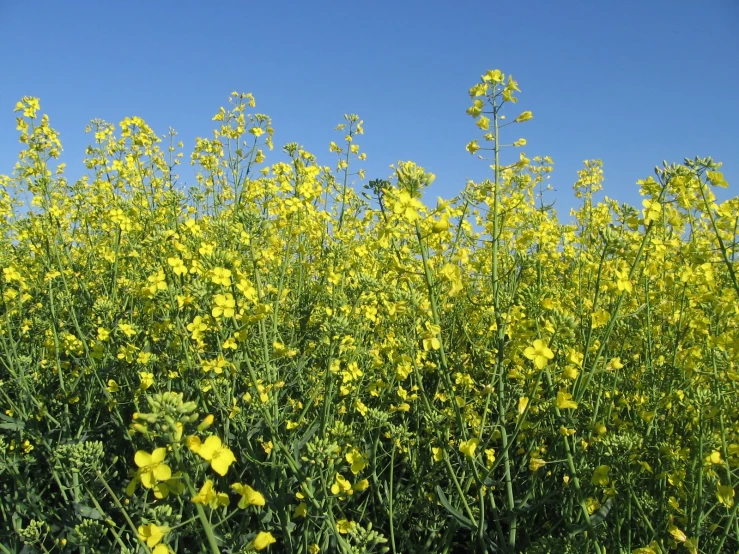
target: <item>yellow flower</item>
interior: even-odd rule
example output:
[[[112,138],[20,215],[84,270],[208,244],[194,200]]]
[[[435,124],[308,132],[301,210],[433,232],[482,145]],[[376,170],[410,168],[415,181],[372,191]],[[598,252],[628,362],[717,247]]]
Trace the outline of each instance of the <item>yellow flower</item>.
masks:
[[[556,403],[557,407],[561,410],[568,409],[576,409],[578,406],[577,402],[572,400],[572,394],[568,393],[564,391],[558,391]]]
[[[336,495],[343,494],[352,494],[352,487],[350,482],[339,473],[337,473],[335,477],[335,482],[332,484],[331,489],[332,494]]]
[[[504,75],[501,70],[497,69],[493,70],[488,70],[485,75],[482,76],[482,80],[487,82],[488,81],[492,81],[497,84],[498,83],[502,83],[504,79]],[[512,81],[509,75],[509,83],[513,82],[515,87],[515,82]]]
[[[183,260],[178,257],[169,257],[167,261],[170,267],[172,267],[173,272],[177,275],[183,275],[187,274],[188,270],[183,261]]]
[[[300,517],[306,517],[308,509],[308,507],[306,503],[305,502],[301,502],[295,509],[293,513],[293,518]]]
[[[536,457],[532,457],[530,460],[529,465],[529,470],[533,472],[537,471],[546,464],[546,461],[540,458]]]
[[[476,123],[477,126],[482,130],[488,130],[489,128],[490,119],[487,117],[483,115],[481,115]]]
[[[476,449],[479,444],[479,438],[472,438],[466,441],[460,441],[459,450],[466,456],[470,458],[474,458],[474,453]]]
[[[156,449],[150,454],[142,450],[136,451],[134,461],[139,468],[139,474],[142,483],[145,488],[150,489],[159,481],[167,481],[172,475],[170,467],[163,463],[166,456],[166,448],[162,447]]]
[[[263,495],[249,486],[239,483],[235,483],[231,485],[232,489],[242,496],[237,507],[244,509],[248,506],[252,505],[257,506],[265,506],[265,499]]]
[[[231,286],[231,271],[225,268],[219,267],[215,267],[210,271],[211,277],[211,281],[215,284],[220,284],[223,286],[227,287]]]
[[[417,210],[423,206],[421,202],[413,197],[406,191],[401,191],[393,206],[393,213],[402,217],[409,222],[412,223],[420,217]]]
[[[720,503],[729,508],[733,507],[734,502],[735,492],[731,486],[717,485],[716,496]]]
[[[337,529],[340,534],[347,534],[354,526],[356,524],[345,519],[340,520],[336,521],[336,525]]]
[[[600,465],[594,472],[591,478],[591,484],[598,486],[606,486],[610,482],[609,473],[611,468],[607,465]]]
[[[158,526],[154,524],[148,524],[137,527],[140,539],[145,542],[151,548],[157,545],[169,531],[169,527],[165,526]]]
[[[633,286],[631,282],[628,278],[628,272],[625,271],[623,272],[617,270],[615,271],[616,277],[617,287],[619,291],[625,291],[629,293],[633,293]]]
[[[200,504],[209,506],[212,508],[216,508],[220,506],[228,506],[229,502],[228,494],[217,492],[213,487],[213,480],[207,479],[197,495],[190,500],[196,504]]]
[[[720,452],[714,449],[710,455],[705,458],[706,465],[719,465],[723,463],[722,457]]]
[[[534,365],[539,369],[543,369],[547,365],[548,361],[554,358],[554,354],[542,340],[536,339],[533,343],[533,345],[526,348],[524,354],[527,359],[534,361]]]
[[[524,111],[513,121],[517,123],[527,121],[533,118],[533,115],[531,111]]]
[[[443,457],[443,452],[441,448],[439,447],[432,447],[432,454],[434,462],[442,461]]]
[[[214,420],[214,415],[212,414],[208,414],[197,427],[197,432],[202,432],[207,429],[213,424]]]
[[[154,375],[149,372],[139,372],[140,380],[141,380],[140,387],[141,390],[145,390],[149,388],[153,385],[154,381]]]
[[[351,469],[352,473],[356,475],[364,469],[368,464],[367,458],[362,455],[357,449],[353,449],[345,455],[346,461],[351,464]]]
[[[668,531],[673,537],[677,542],[684,542],[688,540],[687,535],[673,524],[668,525]]]
[[[478,140],[473,140],[466,145],[466,150],[471,154],[473,154],[481,148],[478,144]]]
[[[369,483],[367,479],[362,479],[354,484],[351,489],[355,492],[360,492],[365,490],[369,487]]]
[[[482,113],[483,105],[483,101],[480,99],[476,99],[471,107],[467,108],[466,113],[473,117],[476,117]]]
[[[189,448],[206,460],[210,462],[212,469],[222,476],[225,476],[231,464],[236,461],[234,454],[227,446],[223,445],[219,437],[212,435],[207,438],[204,443],[200,444],[200,439],[194,436],[188,437],[187,442]]]
[[[486,465],[489,469],[493,465],[496,459],[494,449],[487,449],[485,451],[486,461]]]
[[[432,223],[432,232],[439,233],[448,230],[450,226],[449,219],[443,216],[442,218]]]
[[[255,550],[262,550],[266,548],[270,545],[276,543],[275,537],[269,532],[260,531],[257,535],[253,541],[252,545]]]
[[[354,406],[356,411],[360,413],[360,415],[365,416],[366,416],[368,409],[368,407],[359,399],[358,398],[355,402]]]
[[[662,210],[662,206],[656,201],[647,199],[642,202],[642,204],[644,207],[643,213],[644,219],[644,224],[648,225],[659,216]]]
[[[152,488],[155,498],[160,499],[166,498],[171,493],[176,496],[182,494],[185,488],[185,485],[181,479],[182,477],[181,472],[174,473],[171,478],[165,481],[158,483]]]
[[[573,380],[577,378],[579,374],[579,371],[577,367],[570,365],[566,365],[563,371],[563,376],[564,378]]]
[[[518,413],[521,415],[525,412],[527,407],[529,403],[529,398],[524,396],[525,397],[519,397],[518,404]]]
[[[213,298],[214,306],[211,313],[214,318],[224,317],[226,318],[230,318],[234,316],[236,303],[234,297],[230,292],[226,294],[216,294]]]

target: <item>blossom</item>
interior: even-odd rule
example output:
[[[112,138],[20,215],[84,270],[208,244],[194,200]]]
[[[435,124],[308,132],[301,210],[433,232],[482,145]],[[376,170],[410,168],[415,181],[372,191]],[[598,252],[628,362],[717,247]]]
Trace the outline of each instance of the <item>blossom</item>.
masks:
[[[490,119],[484,115],[480,115],[480,116],[476,124],[481,130],[488,130],[489,128]]]
[[[215,267],[210,271],[211,277],[211,281],[215,284],[220,284],[223,286],[227,287],[231,286],[231,271],[225,268],[219,267]]]
[[[625,291],[629,293],[633,292],[633,286],[631,282],[628,277],[628,271],[621,271],[615,270],[616,277],[616,281],[617,285],[619,291]]]
[[[468,440],[460,442],[459,449],[464,455],[470,458],[474,458],[474,453],[479,443],[479,438],[472,438]]]
[[[170,530],[168,526],[159,526],[151,523],[137,527],[140,539],[145,542],[151,548],[155,547]]]
[[[337,495],[347,493],[352,494],[352,487],[350,482],[339,473],[337,473],[335,477],[335,482],[332,484],[331,489],[332,494]]]
[[[347,519],[336,520],[336,525],[337,529],[340,534],[345,534],[349,532],[356,524],[355,522],[346,520]]]
[[[420,201],[413,197],[406,191],[401,191],[393,206],[393,212],[411,223],[415,222],[420,217],[417,210],[421,208],[423,205]]]
[[[532,457],[529,462],[529,466],[528,466],[530,471],[535,472],[546,464],[546,461],[540,458],[536,457]]]
[[[227,494],[217,492],[213,487],[213,481],[208,478],[203,485],[197,495],[193,497],[191,501],[196,504],[208,505],[212,508],[216,508],[220,506],[228,506],[229,502],[229,498]]]
[[[207,438],[203,444],[198,437],[194,436],[188,437],[187,442],[189,449],[196,453],[206,460],[210,462],[212,469],[222,476],[225,476],[231,464],[236,461],[234,454],[227,446],[223,445],[219,437],[212,435]]]
[[[735,491],[731,486],[722,485],[718,484],[716,492],[716,496],[720,503],[728,508],[732,508],[734,503]]]
[[[255,506],[265,506],[265,499],[263,495],[248,485],[246,485],[239,483],[235,483],[230,486],[233,490],[242,496],[237,507],[244,509],[248,506],[254,505]]]
[[[221,317],[230,318],[234,316],[236,303],[234,297],[230,292],[226,294],[216,294],[213,298],[213,306],[211,314],[215,318]]]
[[[576,409],[578,406],[577,402],[572,400],[572,394],[564,391],[558,391],[557,396],[556,402],[557,408],[561,410],[568,409]]]
[[[252,545],[255,550],[262,550],[266,548],[270,545],[276,543],[275,537],[269,532],[260,531],[252,542]]]
[[[610,482],[609,473],[611,468],[607,465],[599,465],[594,472],[591,478],[591,484],[598,486],[606,486]]]
[[[524,352],[525,357],[530,360],[533,360],[536,368],[542,369],[547,365],[548,361],[554,358],[554,354],[542,340],[536,339],[533,343],[533,345],[526,348]]]
[[[305,502],[301,502],[295,509],[293,513],[293,518],[300,517],[306,517],[308,509],[308,507],[306,503]]]
[[[352,473],[356,475],[364,469],[368,464],[367,458],[362,455],[357,449],[353,449],[345,455],[346,461],[351,464],[351,469]]]
[[[144,487],[151,490],[158,481],[167,481],[172,476],[171,468],[163,462],[166,456],[167,448],[161,447],[156,449],[150,454],[142,450],[136,451],[134,460],[139,469],[139,476]]]

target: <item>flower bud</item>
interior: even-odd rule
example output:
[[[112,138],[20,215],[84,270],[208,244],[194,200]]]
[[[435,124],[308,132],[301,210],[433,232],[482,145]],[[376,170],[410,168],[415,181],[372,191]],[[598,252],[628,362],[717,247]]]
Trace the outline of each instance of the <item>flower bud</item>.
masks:
[[[212,425],[214,421],[214,417],[213,414],[208,414],[198,426],[197,429],[200,432],[204,431]]]

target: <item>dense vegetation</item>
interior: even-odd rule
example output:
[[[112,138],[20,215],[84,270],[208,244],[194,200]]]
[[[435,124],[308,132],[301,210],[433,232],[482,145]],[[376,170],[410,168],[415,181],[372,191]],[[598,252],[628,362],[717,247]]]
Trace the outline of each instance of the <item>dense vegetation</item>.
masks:
[[[644,200],[639,208],[594,198],[603,181],[600,161],[587,162],[573,187],[580,204],[566,225],[544,200],[551,159],[508,154],[526,143],[507,134],[532,117],[531,111],[510,112],[519,88],[498,70],[486,73],[470,91],[470,109],[481,136],[466,146],[492,162],[491,179],[467,184],[460,196],[427,207],[420,198],[434,176],[411,162],[398,162],[392,180],[364,180],[361,119],[350,114],[339,128],[342,139],[330,145],[336,166],[326,167],[295,143],[284,146],[287,162],[264,164],[274,136],[269,116],[251,113],[253,96],[233,93],[230,108],[218,111],[213,139],[198,139],[190,160],[197,169],[197,186],[184,190],[175,174],[182,156],[173,131],[163,141],[139,118],[126,118],[118,126],[94,119],[83,178],[69,183],[59,157],[62,145],[35,98],[24,98],[16,105],[22,151],[12,176],[0,176],[0,552],[309,552],[526,552],[735,552],[739,547],[736,490],[739,480],[739,290],[736,253],[739,198],[717,204],[711,188],[728,186],[711,158],[660,167],[639,183]]]

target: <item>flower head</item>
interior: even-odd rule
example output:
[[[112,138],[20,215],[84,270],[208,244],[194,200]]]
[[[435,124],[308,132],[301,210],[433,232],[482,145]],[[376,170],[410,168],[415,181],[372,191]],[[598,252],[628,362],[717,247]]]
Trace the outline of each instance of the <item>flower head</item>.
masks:
[[[246,485],[239,483],[234,483],[231,487],[233,490],[242,496],[237,507],[244,509],[248,506],[252,505],[257,506],[265,506],[265,499],[263,495],[248,485]]]
[[[260,531],[252,542],[252,545],[255,550],[262,550],[266,548],[270,545],[276,543],[276,539],[270,532]]]
[[[236,461],[234,454],[227,446],[223,445],[219,437],[212,435],[207,438],[203,444],[198,437],[194,436],[188,437],[187,444],[191,451],[195,452],[204,459],[210,462],[212,469],[222,476],[225,476],[231,464]]]
[[[138,474],[144,487],[150,489],[154,487],[158,481],[167,481],[172,476],[171,468],[163,462],[166,456],[166,448],[162,447],[156,449],[150,454],[142,450],[136,452],[134,460],[137,466],[140,468]]]
[[[524,352],[525,357],[534,362],[535,367],[542,369],[547,365],[548,361],[554,358],[554,354],[542,340],[536,339],[533,343],[533,345],[526,348]]]

